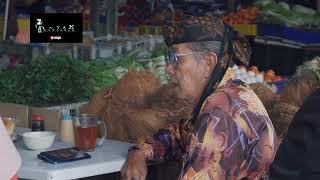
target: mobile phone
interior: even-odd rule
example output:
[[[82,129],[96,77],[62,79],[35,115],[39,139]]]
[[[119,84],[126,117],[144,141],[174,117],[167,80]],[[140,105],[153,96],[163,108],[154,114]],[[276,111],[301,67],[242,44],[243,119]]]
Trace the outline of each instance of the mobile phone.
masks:
[[[49,163],[53,164],[57,164],[70,162],[87,159],[91,158],[91,156],[87,153],[79,151],[75,148],[68,148],[64,149],[60,149],[51,151],[41,152],[37,157],[42,160]]]

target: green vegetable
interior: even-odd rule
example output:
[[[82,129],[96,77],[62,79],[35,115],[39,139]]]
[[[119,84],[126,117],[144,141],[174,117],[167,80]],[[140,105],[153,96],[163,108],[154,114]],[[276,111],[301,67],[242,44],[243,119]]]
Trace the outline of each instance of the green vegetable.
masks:
[[[259,5],[261,9],[260,15],[261,13],[260,19],[264,22],[266,23],[279,24],[285,25],[291,27],[303,27],[307,28],[312,27],[319,27],[320,23],[320,19],[319,14],[318,14],[312,9],[307,8],[303,6],[297,5],[295,5],[291,10],[288,4],[283,2],[277,3],[274,1],[259,1],[258,0],[257,5]]]
[[[100,90],[115,83],[126,73],[130,70],[141,70],[145,69],[146,62],[137,60],[139,49],[131,51],[128,55],[105,61],[88,61],[73,59],[67,56],[57,55],[41,56],[41,55],[34,57],[34,58],[29,65],[23,65],[15,69],[7,70],[0,70],[0,102],[5,102],[30,105],[32,106],[43,107],[68,103],[78,102],[86,99],[92,96],[95,92]],[[162,58],[156,58],[148,60],[151,64],[150,68],[158,75],[163,83],[167,83],[169,78],[165,73],[164,66],[165,64],[163,56],[164,50],[159,51],[153,54],[161,54]]]
[[[0,72],[0,102],[8,102],[36,106],[40,107],[53,105],[80,101],[91,96],[93,92],[94,82],[91,77],[91,74],[83,62],[72,59],[66,56],[49,56],[47,57],[38,57],[32,60],[30,65],[27,66],[23,66],[13,70],[5,70]]]
[[[290,7],[287,3],[283,2],[279,2],[278,5],[287,10],[290,10]]]
[[[300,5],[295,5],[292,9],[293,11],[298,13],[312,15],[316,14],[316,11],[310,8],[305,7]]]

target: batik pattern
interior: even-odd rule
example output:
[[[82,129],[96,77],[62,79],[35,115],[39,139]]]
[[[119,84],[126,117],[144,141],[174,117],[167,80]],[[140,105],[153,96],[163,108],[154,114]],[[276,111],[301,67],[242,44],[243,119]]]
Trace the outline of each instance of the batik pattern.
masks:
[[[152,137],[149,137],[139,140],[138,147],[143,150],[148,160],[158,161],[176,158],[183,158],[184,162],[184,167],[181,175],[181,179],[188,180],[238,180],[245,177],[251,180],[261,179],[267,171],[269,166],[274,159],[276,142],[276,135],[273,126],[263,105],[259,99],[251,89],[240,81],[230,81],[219,87],[210,97],[209,95],[202,107],[195,125],[191,125],[190,120],[182,120],[179,122],[171,125],[166,129],[161,130]]]

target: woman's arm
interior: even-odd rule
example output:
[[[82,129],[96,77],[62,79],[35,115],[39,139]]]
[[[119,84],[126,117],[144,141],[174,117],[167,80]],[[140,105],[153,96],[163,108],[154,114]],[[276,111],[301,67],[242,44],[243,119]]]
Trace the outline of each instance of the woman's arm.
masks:
[[[135,147],[130,150],[139,149],[143,152],[145,156],[148,161],[159,161],[172,159],[176,156],[183,155],[185,151],[186,144],[191,137],[191,133],[193,128],[190,121],[184,120],[180,120],[182,121],[172,124],[168,128],[159,130],[156,134],[151,137],[140,139]]]

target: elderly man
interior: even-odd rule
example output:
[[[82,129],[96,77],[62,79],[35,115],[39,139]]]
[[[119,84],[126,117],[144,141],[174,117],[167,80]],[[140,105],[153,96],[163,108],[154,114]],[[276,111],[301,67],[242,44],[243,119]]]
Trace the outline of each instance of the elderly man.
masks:
[[[217,17],[207,16],[202,17],[185,15],[181,18],[166,23],[165,30],[165,39],[169,49],[169,57],[167,63],[167,71],[177,85],[180,98],[188,100],[195,105],[193,115],[188,119],[184,119],[161,130],[151,137],[142,138],[137,145],[129,150],[128,158],[121,171],[123,178],[128,180],[135,179],[141,180],[146,178],[146,163],[150,161],[160,161],[178,158],[183,159],[184,165],[179,179],[215,180],[234,179],[247,179],[254,180],[263,178],[273,160],[276,149],[276,136],[273,126],[263,105],[255,94],[247,85],[240,81],[231,81],[228,67],[236,60],[248,65],[251,50],[246,40],[234,32]]]

